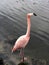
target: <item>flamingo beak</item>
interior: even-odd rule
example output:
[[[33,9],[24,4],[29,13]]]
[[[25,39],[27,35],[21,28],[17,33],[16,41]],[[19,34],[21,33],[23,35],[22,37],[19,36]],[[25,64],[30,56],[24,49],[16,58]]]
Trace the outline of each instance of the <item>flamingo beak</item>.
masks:
[[[38,16],[34,13],[33,14],[34,16]]]

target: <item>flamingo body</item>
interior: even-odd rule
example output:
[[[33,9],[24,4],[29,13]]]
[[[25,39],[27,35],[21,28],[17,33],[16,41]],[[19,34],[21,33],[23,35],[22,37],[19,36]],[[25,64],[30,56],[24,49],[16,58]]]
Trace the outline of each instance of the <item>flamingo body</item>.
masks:
[[[14,47],[13,47],[12,51],[14,51],[18,49],[25,48],[26,45],[28,44],[30,37],[26,36],[27,35],[23,35],[19,37],[15,43]]]

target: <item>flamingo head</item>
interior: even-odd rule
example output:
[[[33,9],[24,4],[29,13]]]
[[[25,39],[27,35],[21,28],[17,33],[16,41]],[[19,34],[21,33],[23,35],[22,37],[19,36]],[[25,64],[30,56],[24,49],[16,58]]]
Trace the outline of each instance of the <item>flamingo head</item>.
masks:
[[[28,17],[33,16],[31,15],[37,16],[35,13],[28,13],[27,15]]]
[[[28,13],[27,16],[32,16],[34,14],[32,13]]]

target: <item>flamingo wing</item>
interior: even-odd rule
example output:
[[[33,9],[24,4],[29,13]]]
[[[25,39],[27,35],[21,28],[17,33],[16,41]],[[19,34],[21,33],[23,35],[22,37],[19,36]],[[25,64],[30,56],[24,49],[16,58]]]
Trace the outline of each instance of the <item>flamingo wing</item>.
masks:
[[[14,47],[12,47],[16,50],[20,48],[24,48],[27,44],[29,40],[30,39],[25,37],[27,36],[24,35],[22,36],[20,36],[15,43]]]

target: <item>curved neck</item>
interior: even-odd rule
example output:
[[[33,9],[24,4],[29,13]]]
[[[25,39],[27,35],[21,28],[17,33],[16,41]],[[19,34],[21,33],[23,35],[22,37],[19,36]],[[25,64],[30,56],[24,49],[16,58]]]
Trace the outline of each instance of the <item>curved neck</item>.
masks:
[[[26,35],[29,36],[30,36],[30,29],[31,25],[30,21],[30,17],[27,17],[27,30]]]

